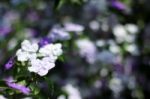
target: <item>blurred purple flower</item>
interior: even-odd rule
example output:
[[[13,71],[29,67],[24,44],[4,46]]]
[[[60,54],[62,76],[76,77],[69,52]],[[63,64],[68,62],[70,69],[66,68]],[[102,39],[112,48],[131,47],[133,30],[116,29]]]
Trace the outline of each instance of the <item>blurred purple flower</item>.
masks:
[[[117,0],[111,0],[111,6],[119,10],[125,10],[126,9],[126,5],[121,2]]]
[[[7,77],[9,78],[3,79],[5,80],[7,85],[12,88],[18,90],[24,94],[27,95],[30,93],[30,89],[27,87],[26,87],[23,85],[18,84],[13,82],[14,81],[12,77]]]
[[[5,65],[5,69],[8,70],[14,65],[14,57],[10,58],[9,60]]]
[[[69,33],[67,32],[62,28],[58,26],[54,26],[51,31],[50,31],[48,35],[53,41],[60,40],[69,40],[71,38]]]
[[[5,36],[11,32],[11,28],[9,27],[0,27],[0,36]]]

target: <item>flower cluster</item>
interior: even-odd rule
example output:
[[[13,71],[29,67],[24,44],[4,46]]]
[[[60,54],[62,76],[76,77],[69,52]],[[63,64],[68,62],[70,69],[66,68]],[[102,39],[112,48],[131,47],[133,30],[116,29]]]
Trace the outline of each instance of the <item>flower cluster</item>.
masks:
[[[59,55],[60,56],[62,53],[62,48],[61,50],[62,45],[60,43],[52,44],[48,44],[39,48],[39,45],[36,43],[31,43],[30,41],[26,40],[24,40],[21,44],[21,48],[16,52],[17,60],[22,62],[26,62],[26,60],[29,64],[28,70],[31,72],[33,72],[39,74],[41,76],[43,76],[47,74],[49,70],[53,68],[55,66],[55,62]]]

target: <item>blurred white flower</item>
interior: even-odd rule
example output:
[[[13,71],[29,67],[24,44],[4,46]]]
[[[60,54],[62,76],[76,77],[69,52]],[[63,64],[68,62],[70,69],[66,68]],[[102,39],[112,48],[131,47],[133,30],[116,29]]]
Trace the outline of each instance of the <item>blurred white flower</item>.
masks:
[[[0,99],[8,99],[2,95],[0,95]]]
[[[120,47],[115,43],[110,43],[109,49],[112,53],[117,54],[118,54],[122,51],[120,51]]]
[[[126,42],[131,43],[133,43],[135,40],[136,35],[134,34],[138,32],[138,29],[136,25],[132,24],[126,24],[125,26],[121,25],[118,25],[114,26],[113,30],[113,34],[114,34],[118,43]]]
[[[138,32],[138,27],[134,24],[127,24],[126,23],[125,28],[129,33],[134,34]]]
[[[14,38],[13,38],[9,40],[8,45],[8,49],[11,50],[15,48],[17,44],[17,40]]]
[[[97,40],[96,42],[96,46],[101,47],[102,47],[107,43],[103,40]]]
[[[105,77],[108,75],[108,70],[106,68],[102,68],[100,71],[100,76]]]
[[[91,21],[89,24],[89,26],[92,30],[97,31],[100,27],[100,25],[98,21],[94,20],[95,21]]]
[[[114,25],[113,32],[114,36],[115,35],[117,42],[121,43],[125,41],[127,37],[127,32],[124,27],[123,25],[116,25],[115,27]]]
[[[135,45],[137,44],[129,44],[125,46],[126,51],[127,51],[134,55],[137,55],[139,51],[137,46]]]
[[[107,21],[108,20],[103,20],[101,25],[101,29],[106,32],[108,31],[109,27]]]
[[[61,95],[56,99],[65,99],[67,98],[63,95]]]
[[[76,44],[79,49],[79,55],[80,53],[81,57],[85,57],[87,62],[91,63],[91,64],[95,62],[97,49],[96,48],[96,47],[93,42],[88,39],[80,39],[76,41]]]
[[[111,79],[109,83],[109,87],[115,94],[119,94],[123,89],[123,87],[121,79],[120,79],[116,77],[115,77]]]
[[[68,99],[82,99],[81,95],[78,89],[71,84],[67,84],[64,88],[63,86],[63,90],[67,92],[68,96]]]
[[[64,29],[69,32],[82,32],[84,29],[85,28],[81,25],[73,23],[65,23],[64,25]]]

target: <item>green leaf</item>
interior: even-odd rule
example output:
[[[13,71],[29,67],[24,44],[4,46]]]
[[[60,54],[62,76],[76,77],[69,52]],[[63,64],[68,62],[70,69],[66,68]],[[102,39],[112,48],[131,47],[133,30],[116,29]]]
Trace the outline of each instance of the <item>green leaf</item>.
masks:
[[[34,95],[35,95],[39,94],[40,90],[36,84],[34,83],[32,83],[31,85],[30,83],[30,87]]]
[[[66,2],[66,0],[59,0],[58,4],[56,8],[57,8],[57,10],[61,8]]]

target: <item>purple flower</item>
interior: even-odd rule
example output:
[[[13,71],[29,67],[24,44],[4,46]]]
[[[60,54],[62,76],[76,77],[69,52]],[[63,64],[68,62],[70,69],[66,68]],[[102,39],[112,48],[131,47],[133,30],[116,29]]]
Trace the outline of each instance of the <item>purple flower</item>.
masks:
[[[5,65],[5,69],[8,70],[14,65],[14,58],[10,58],[9,60]]]
[[[41,47],[50,43],[52,43],[52,40],[50,38],[44,37],[46,38],[41,39],[39,43],[40,48]]]
[[[126,5],[121,2],[116,0],[112,0],[111,2],[111,6],[119,10],[125,10],[126,9]]]
[[[10,82],[6,82],[7,85],[12,88],[18,90],[23,93],[27,95],[30,93],[30,89],[22,85],[16,83]]]
[[[7,77],[9,78],[3,79],[5,80],[7,85],[12,88],[18,90],[24,94],[27,95],[30,93],[30,89],[29,88],[24,86],[25,85],[18,84],[13,82],[13,78],[11,77]]]

